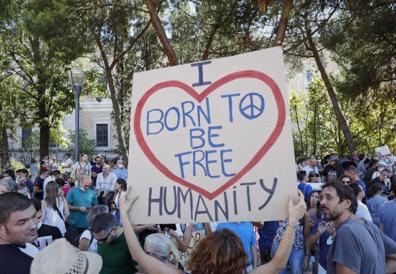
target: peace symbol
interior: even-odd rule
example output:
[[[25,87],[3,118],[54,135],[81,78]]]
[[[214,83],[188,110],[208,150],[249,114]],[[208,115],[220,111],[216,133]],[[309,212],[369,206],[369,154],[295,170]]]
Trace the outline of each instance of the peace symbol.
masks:
[[[253,92],[252,93],[246,94],[241,100],[239,106],[240,111],[243,116],[251,120],[256,118],[262,114],[264,110],[265,106],[264,100],[263,96],[257,93]]]

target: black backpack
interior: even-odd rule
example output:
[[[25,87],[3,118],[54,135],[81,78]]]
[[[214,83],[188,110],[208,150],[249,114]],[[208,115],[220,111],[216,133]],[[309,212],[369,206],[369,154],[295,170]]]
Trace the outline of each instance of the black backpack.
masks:
[[[73,245],[74,246],[78,248],[79,247],[79,243],[81,236],[85,231],[84,231],[80,233],[79,233],[75,239],[74,239],[72,243]],[[91,231],[88,228],[88,230],[90,233],[91,237],[89,245],[89,247],[92,243],[94,238]]]

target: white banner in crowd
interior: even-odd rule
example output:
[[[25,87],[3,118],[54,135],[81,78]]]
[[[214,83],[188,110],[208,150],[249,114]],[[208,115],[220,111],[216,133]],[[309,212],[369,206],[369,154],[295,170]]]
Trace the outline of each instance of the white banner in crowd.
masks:
[[[288,112],[288,98],[282,52],[281,48],[272,48],[245,54],[138,73],[135,73],[133,83],[128,186],[133,188],[134,195],[139,197],[131,213],[134,224],[172,223],[279,220],[286,218],[288,195],[296,192],[296,178],[290,120]]]
[[[375,148],[375,152],[380,154],[382,156],[391,155],[390,149],[389,149],[388,145],[383,145],[385,146],[382,146]]]

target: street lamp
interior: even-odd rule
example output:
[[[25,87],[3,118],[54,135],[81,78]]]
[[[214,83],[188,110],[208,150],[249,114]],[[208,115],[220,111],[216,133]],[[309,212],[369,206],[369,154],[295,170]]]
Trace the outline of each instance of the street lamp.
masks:
[[[84,72],[80,70],[74,70],[76,71],[68,70],[68,78],[74,92],[75,98],[75,158],[77,162],[79,159],[79,111],[80,113],[79,104],[80,94],[84,83],[85,77]]]

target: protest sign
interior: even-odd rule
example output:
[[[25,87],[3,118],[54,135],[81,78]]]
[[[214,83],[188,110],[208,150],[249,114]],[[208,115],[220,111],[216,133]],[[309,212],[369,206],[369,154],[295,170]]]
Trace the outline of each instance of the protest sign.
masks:
[[[278,220],[286,217],[289,193],[296,193],[296,175],[290,121],[288,113],[288,99],[282,53],[281,48],[272,48],[255,52],[229,57],[143,72],[134,74],[132,101],[131,128],[129,148],[128,187],[132,187],[134,195],[139,197],[131,213],[133,221],[140,224],[239,221],[246,220],[255,221]]]
[[[380,154],[382,156],[389,155],[391,154],[388,145],[383,145],[385,146],[382,146],[375,148],[375,152]]]

